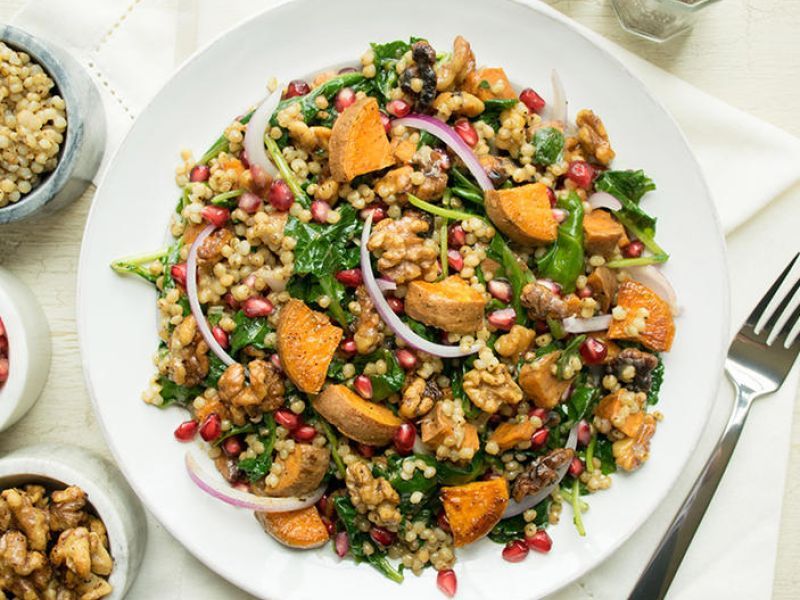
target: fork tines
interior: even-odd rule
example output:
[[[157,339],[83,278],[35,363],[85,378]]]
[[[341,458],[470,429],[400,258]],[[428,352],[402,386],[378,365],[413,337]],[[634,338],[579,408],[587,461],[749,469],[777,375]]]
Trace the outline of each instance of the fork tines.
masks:
[[[763,297],[747,319],[746,326],[752,328],[754,335],[764,338],[763,342],[768,346],[772,345],[776,339],[782,340],[782,345],[787,348],[794,344],[800,333],[800,269],[799,252],[790,262]]]

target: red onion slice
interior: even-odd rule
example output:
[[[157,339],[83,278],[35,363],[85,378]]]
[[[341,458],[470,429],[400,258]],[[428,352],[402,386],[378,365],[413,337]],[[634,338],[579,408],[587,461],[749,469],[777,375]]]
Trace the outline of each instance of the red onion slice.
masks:
[[[392,309],[384,297],[373,273],[368,248],[368,242],[371,230],[372,218],[371,212],[365,222],[361,240],[360,255],[361,269],[365,287],[375,307],[382,319],[391,330],[410,347],[432,355],[444,358],[458,358],[478,352],[480,348],[477,344],[466,350],[462,350],[460,346],[448,346],[431,342],[423,338],[411,330]]]
[[[436,118],[427,115],[411,114],[406,117],[393,120],[393,124],[401,125],[423,130],[440,139],[458,155],[476,180],[483,191],[493,190],[494,186],[473,151],[452,128]]]
[[[551,80],[553,88],[553,99],[551,104],[550,119],[554,121],[560,121],[566,128],[568,115],[568,104],[564,87],[557,70],[553,69],[551,73]]]
[[[192,315],[194,316],[202,336],[212,351],[228,366],[237,363],[219,344],[211,331],[197,295],[197,253],[198,249],[209,235],[217,228],[210,224],[204,228],[194,241],[190,249],[187,261],[187,270],[186,289]]]
[[[201,467],[199,462],[193,455],[191,451],[187,451],[185,458],[185,464],[191,480],[202,490],[217,499],[236,507],[255,511],[272,513],[279,512],[286,512],[303,509],[313,505],[323,496],[326,486],[322,485],[309,495],[305,497],[267,497],[259,496],[233,488],[220,478],[212,477],[206,470]]]
[[[635,280],[649,288],[668,303],[674,316],[677,316],[681,312],[677,303],[677,295],[674,289],[668,280],[659,269],[652,265],[639,266],[627,267],[626,270],[631,278]]]
[[[588,198],[588,202],[592,210],[603,208],[617,211],[622,208],[620,201],[612,195],[606,192],[595,192]]]
[[[283,86],[279,84],[275,91],[267,97],[255,111],[247,125],[243,143],[247,158],[251,166],[256,166],[274,178],[278,177],[278,170],[269,159],[265,148],[264,139],[271,118],[280,101]]]
[[[551,494],[559,485],[569,468],[570,460],[557,471],[558,476],[554,483],[544,488],[535,494],[525,497],[520,503],[511,498],[502,517],[504,519],[512,517],[522,513],[529,509],[534,507]],[[577,423],[570,431],[565,448],[575,450],[577,445]]]
[[[392,291],[396,290],[397,286],[395,282],[391,280],[381,277],[376,280],[378,286],[382,292]]]
[[[565,332],[576,334],[590,332],[607,330],[612,322],[611,314],[595,316],[590,318],[580,318],[572,316],[565,318],[562,322]]]

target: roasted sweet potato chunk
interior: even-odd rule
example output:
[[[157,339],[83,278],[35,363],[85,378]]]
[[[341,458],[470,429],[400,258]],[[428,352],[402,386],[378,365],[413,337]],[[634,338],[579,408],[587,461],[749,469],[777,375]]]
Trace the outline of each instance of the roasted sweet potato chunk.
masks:
[[[496,430],[491,434],[488,440],[497,443],[501,452],[513,448],[518,444],[522,442],[529,441],[535,430],[534,426],[529,419],[519,423],[505,422],[498,426]]]
[[[584,242],[585,247],[589,253],[608,257],[612,255],[617,247],[627,245],[628,241],[624,228],[610,213],[604,210],[598,209],[585,215],[583,220]]]
[[[452,333],[469,333],[477,331],[482,325],[485,303],[484,297],[460,277],[454,275],[440,282],[432,283],[421,280],[412,281],[409,285],[405,300],[405,311],[411,317],[428,325],[438,327]]]
[[[304,549],[315,548],[324,544],[329,538],[329,533],[315,505],[303,509],[280,513],[255,512],[255,516],[266,532],[283,545],[293,548]]]
[[[459,547],[469,544],[486,535],[502,517],[508,503],[509,497],[508,486],[504,478],[498,478],[485,481],[478,481],[459,486],[449,487],[443,487],[441,493],[443,507],[451,528],[454,540],[454,546]]]
[[[519,385],[528,397],[532,399],[537,407],[550,410],[557,405],[570,384],[570,380],[562,380],[552,374],[551,369],[556,363],[561,352],[555,351],[538,358],[531,363],[527,363],[521,368],[519,376]]]
[[[333,178],[339,182],[348,182],[358,176],[385,168],[394,164],[395,159],[381,120],[377,101],[371,97],[366,97],[349,107],[338,117],[333,126],[329,144],[330,168]]]
[[[300,300],[292,299],[281,309],[277,330],[277,347],[283,370],[294,384],[302,391],[308,393],[318,393],[324,383],[329,365],[343,334],[341,329],[331,324],[329,318],[323,314],[312,310]]]
[[[392,411],[381,405],[365,400],[344,385],[337,384],[327,386],[323,392],[316,398],[312,402],[314,409],[324,418],[336,427],[343,434],[349,438],[361,443],[376,446],[385,446],[391,441],[395,432],[402,422]]]
[[[602,398],[595,409],[595,415],[608,420],[615,424],[614,426],[621,431],[628,437],[633,437],[637,436],[643,423],[645,414],[640,406],[638,412],[627,414],[622,422],[618,424],[615,423],[621,415],[624,405],[621,398],[621,394],[631,394],[631,392],[621,389]]]
[[[291,496],[299,496],[310,493],[318,488],[329,466],[330,452],[329,447],[319,447],[308,444],[296,444],[293,452],[284,460],[279,460],[283,468],[277,486],[264,488],[267,495],[280,497]]]
[[[454,427],[452,418],[444,413],[444,402],[438,402],[434,407],[421,421],[421,436],[423,443],[433,449],[443,444],[446,437],[454,433]],[[477,452],[480,444],[476,427],[470,423],[464,423],[464,438],[458,449],[469,448]]]
[[[518,243],[526,245],[544,245],[556,241],[558,224],[551,208],[546,186],[540,182],[512,188],[486,191],[485,204],[487,214],[499,230]]]
[[[481,100],[493,99],[497,98],[508,99],[516,98],[517,96],[503,68],[496,68],[486,67],[470,72],[466,77],[463,85],[464,90],[476,96]],[[498,85],[499,81],[503,84]],[[499,87],[503,89],[496,89]]]
[[[617,305],[626,310],[626,317],[621,320],[613,319],[607,334],[610,339],[618,339],[638,341],[650,349],[659,352],[670,350],[675,334],[675,325],[669,304],[650,289],[639,282],[629,280],[620,284],[617,296]],[[645,318],[645,328],[640,330],[636,326],[635,321],[640,318]],[[647,316],[643,317],[641,308],[646,311]]]

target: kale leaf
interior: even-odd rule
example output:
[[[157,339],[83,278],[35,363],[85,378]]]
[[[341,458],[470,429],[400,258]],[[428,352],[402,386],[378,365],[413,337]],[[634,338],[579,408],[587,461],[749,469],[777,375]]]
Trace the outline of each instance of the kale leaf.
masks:
[[[525,528],[526,524],[523,514],[518,515],[502,520],[489,532],[488,537],[493,541],[500,544],[504,544],[525,538]],[[535,507],[536,511],[536,517],[533,522],[539,527],[545,526],[548,521],[548,515],[551,502],[550,498],[546,498]]]
[[[204,388],[200,386],[189,387],[177,384],[165,376],[161,376],[158,380],[158,384],[161,388],[160,396],[164,400],[160,407],[161,409],[176,403],[185,407],[198,396],[202,395]]]
[[[264,418],[264,425],[268,430],[267,435],[259,438],[260,442],[264,445],[264,452],[263,452],[252,458],[243,459],[238,462],[238,468],[246,474],[252,483],[265,477],[269,472],[272,465],[272,454],[276,438],[276,425],[272,414],[267,414]]]
[[[367,363],[373,363],[379,360],[383,360],[387,367],[386,372],[382,375],[370,375],[373,389],[373,400],[380,401],[401,390],[405,381],[405,372],[400,366],[393,352],[385,348],[382,348],[368,355],[360,355],[354,361],[355,366],[360,369]]]
[[[496,131],[500,128],[500,116],[503,111],[512,108],[517,104],[518,100],[515,98],[511,99],[488,99],[484,101],[484,111],[478,116],[476,120],[482,121]],[[483,83],[489,83],[484,81]]]
[[[595,185],[598,190],[607,192],[618,198],[623,197],[637,204],[647,192],[655,190],[656,186],[652,180],[641,170],[635,170],[614,171],[604,171],[595,181]]]
[[[658,363],[651,373],[651,385],[647,395],[647,405],[654,405],[658,402],[660,389],[663,383],[664,375],[664,369],[665,369],[663,360],[659,354],[658,357]]]
[[[218,381],[227,368],[227,367],[223,361],[211,351],[209,354],[209,368],[208,373],[204,381],[204,386],[215,388],[217,387]]]
[[[488,256],[502,265],[502,270],[497,272],[497,276],[505,276],[511,284],[513,289],[512,304],[515,310],[517,322],[524,325],[526,319],[526,313],[523,308],[520,299],[522,290],[524,286],[534,280],[533,276],[529,269],[523,269],[523,267],[515,255],[498,232],[493,238],[488,249]]]
[[[549,165],[557,162],[562,152],[565,142],[563,133],[558,129],[551,127],[545,127],[537,130],[534,136],[533,142],[534,148],[534,163],[541,165]]]
[[[245,315],[243,311],[239,311],[234,317],[236,328],[230,338],[230,353],[235,356],[240,350],[247,346],[262,350],[265,349],[264,339],[267,334],[273,331],[273,329],[266,318],[261,317],[255,318],[250,318]]]

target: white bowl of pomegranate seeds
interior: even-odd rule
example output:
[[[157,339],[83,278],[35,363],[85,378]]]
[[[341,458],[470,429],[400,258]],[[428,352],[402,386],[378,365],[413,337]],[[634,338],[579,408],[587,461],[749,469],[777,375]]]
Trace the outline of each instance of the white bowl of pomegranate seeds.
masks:
[[[51,356],[49,327],[45,316],[36,298],[29,288],[7,270],[0,266],[0,352],[0,431],[10,427],[28,411],[39,397],[48,376]]]

